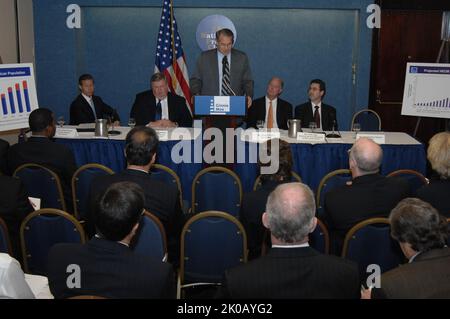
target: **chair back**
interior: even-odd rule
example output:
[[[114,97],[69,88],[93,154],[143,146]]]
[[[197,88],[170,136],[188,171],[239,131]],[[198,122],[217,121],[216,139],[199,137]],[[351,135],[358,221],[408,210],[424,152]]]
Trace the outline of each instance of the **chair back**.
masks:
[[[41,165],[30,163],[21,166],[16,169],[13,176],[20,178],[26,188],[27,194],[30,197],[41,198],[41,208],[52,208],[66,211],[66,205],[60,180],[57,174],[51,170]]]
[[[90,163],[82,166],[73,174],[71,182],[72,188],[72,195],[73,199],[74,211],[75,215],[78,220],[84,220],[86,216],[88,208],[89,203],[88,202],[90,187],[92,181],[95,177],[105,175],[111,175],[115,172],[103,165],[94,163]]]
[[[318,216],[321,217],[323,213],[324,200],[326,193],[335,188],[346,185],[351,179],[351,173],[349,169],[339,169],[331,172],[324,176],[320,182],[316,195],[316,200]]]
[[[352,128],[354,123],[359,123],[361,127],[361,131],[381,131],[381,119],[377,112],[374,111],[370,109],[364,109],[355,113],[353,116],[351,124],[351,128]]]
[[[192,187],[192,213],[194,214],[200,212],[213,210],[226,212],[234,216],[238,216],[242,198],[242,185],[240,179],[235,173],[228,169],[223,167],[210,167],[200,171],[193,180]]]
[[[158,180],[165,183],[173,185],[178,189],[180,196],[180,204],[182,208],[183,206],[183,199],[181,183],[179,176],[170,168],[164,165],[160,164],[153,164],[151,167],[150,171],[150,175],[152,179]]]
[[[419,188],[429,183],[428,179],[419,172],[415,171],[416,170],[404,169],[400,169],[402,170],[397,170],[392,172],[387,175],[387,177],[400,177],[405,179],[409,182],[410,192],[411,196],[414,196]]]
[[[189,219],[183,228],[181,236],[180,271],[180,281],[181,285],[188,283],[220,283],[225,270],[234,267],[247,261],[247,240],[245,231],[241,223],[234,217],[224,212],[212,211],[196,214],[190,219]]]
[[[301,177],[296,172],[292,171],[291,173],[292,173],[291,181],[289,182],[297,182],[301,183],[302,181]],[[261,186],[262,184],[261,179],[261,175],[259,175],[256,179],[253,187],[253,191],[254,191],[258,190]]]
[[[329,233],[326,227],[323,223],[323,222],[318,219],[317,220],[317,225],[313,232],[309,234],[309,243],[311,247],[320,252],[324,254],[328,254],[329,252],[330,240]]]
[[[402,262],[404,258],[398,243],[390,236],[390,226],[388,218],[373,218],[360,222],[349,230],[345,238],[344,243],[342,257],[352,260],[358,263],[362,280],[369,275],[367,272],[367,266],[373,264],[379,265],[382,273],[399,266]]]
[[[165,232],[164,227],[157,217],[150,213],[146,211],[142,217],[140,223],[138,232],[134,238],[131,246],[134,252],[152,257],[156,259],[166,261],[167,259],[167,247],[166,236]]]
[[[6,253],[10,255],[12,255],[12,250],[11,243],[7,226],[3,219],[0,218],[0,253]]]
[[[80,223],[71,215],[65,212],[55,209],[40,209],[28,215],[21,224],[20,231],[20,237],[22,249],[24,269],[25,273],[30,273],[44,275],[46,274],[46,266],[48,253],[52,246],[58,243],[85,243],[85,233]]]

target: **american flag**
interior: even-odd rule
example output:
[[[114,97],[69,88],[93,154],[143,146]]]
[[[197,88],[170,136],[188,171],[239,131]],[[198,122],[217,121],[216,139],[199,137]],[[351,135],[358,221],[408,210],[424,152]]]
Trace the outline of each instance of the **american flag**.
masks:
[[[163,4],[159,30],[158,34],[155,63],[155,72],[160,72],[164,73],[168,81],[170,91],[181,96],[185,97],[192,114],[191,95],[189,85],[189,77],[184,52],[182,48],[182,43],[178,31],[173,9],[172,0],[164,0]]]

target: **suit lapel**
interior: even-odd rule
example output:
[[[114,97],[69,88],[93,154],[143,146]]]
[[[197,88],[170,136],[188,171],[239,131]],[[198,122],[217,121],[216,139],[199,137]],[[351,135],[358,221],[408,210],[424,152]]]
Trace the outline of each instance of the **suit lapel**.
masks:
[[[87,100],[80,94],[79,96],[81,100],[83,105],[84,105],[85,112],[89,114],[90,118],[91,117],[93,121],[97,115],[97,118],[100,118],[98,117],[97,106],[96,108],[94,97],[92,97],[93,102],[94,106],[94,108],[96,111],[95,117],[94,115],[91,107]]]
[[[212,77],[212,79],[217,79],[215,84],[217,88],[217,95],[220,95],[220,91],[221,89],[218,82],[219,77],[219,73],[218,66],[219,68],[217,54],[217,49],[210,52],[212,52],[212,53],[210,57],[210,65],[212,65],[213,66],[211,71]]]

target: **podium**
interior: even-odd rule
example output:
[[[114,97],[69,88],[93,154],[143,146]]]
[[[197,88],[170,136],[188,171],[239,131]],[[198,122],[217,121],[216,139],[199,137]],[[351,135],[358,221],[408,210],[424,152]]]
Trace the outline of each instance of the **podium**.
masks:
[[[197,116],[245,116],[247,107],[246,106],[246,96],[195,96],[194,101],[194,114]]]

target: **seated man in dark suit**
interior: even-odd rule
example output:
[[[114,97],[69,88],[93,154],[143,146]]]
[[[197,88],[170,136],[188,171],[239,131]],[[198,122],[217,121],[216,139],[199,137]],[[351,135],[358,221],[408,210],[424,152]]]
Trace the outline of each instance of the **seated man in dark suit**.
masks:
[[[6,174],[7,170],[7,152],[9,148],[9,144],[7,141],[0,139],[0,173]]]
[[[94,295],[109,298],[175,298],[174,272],[171,265],[133,252],[129,247],[131,241],[135,235],[143,212],[144,202],[144,195],[142,189],[136,184],[128,182],[121,182],[110,186],[98,202],[96,213],[96,236],[86,244],[57,244],[50,250],[48,258],[48,276],[50,289],[55,298],[66,298],[78,295]],[[72,265],[77,265],[76,269],[68,267]]]
[[[267,255],[225,272],[222,290],[222,296],[232,298],[256,298],[260,299],[279,298],[360,298],[360,284],[358,270],[356,264],[338,257],[321,254],[308,246],[308,234],[312,232],[316,226],[317,220],[314,216],[316,207],[312,191],[306,185],[299,183],[287,183],[279,186],[270,194],[267,202],[266,211],[263,215],[262,222],[271,232],[272,247]]]
[[[349,151],[349,165],[352,176],[352,181],[350,185],[346,185],[329,191],[325,196],[324,213],[324,221],[327,225],[330,232],[332,252],[340,255],[344,238],[347,231],[356,224],[366,219],[376,217],[387,217],[391,209],[401,200],[409,195],[409,185],[407,181],[400,178],[380,176],[379,171],[382,162],[383,154],[381,147],[370,139],[360,137]]]
[[[144,208],[159,218],[165,228],[168,244],[169,261],[176,263],[178,261],[179,239],[182,227],[184,224],[184,216],[180,207],[179,192],[177,188],[173,186],[151,178],[149,173],[151,166],[155,161],[158,144],[158,138],[156,133],[152,128],[141,126],[133,128],[127,135],[124,150],[127,161],[127,168],[123,171],[113,175],[99,176],[93,180],[90,189],[90,211],[86,219],[88,234],[93,236],[93,225],[95,208],[95,204],[106,189],[112,184],[121,181],[128,181],[133,182],[141,186],[144,191],[145,199]]]
[[[416,198],[408,198],[401,201],[392,211],[390,216],[391,230],[392,237],[399,242],[403,252],[409,263],[382,274],[380,280],[380,287],[372,288],[371,298],[406,299],[450,298],[450,249],[446,245],[448,234],[447,222],[433,206]],[[362,293],[363,298],[370,295],[369,290]]]
[[[321,102],[326,94],[326,89],[325,82],[319,79],[315,79],[310,82],[308,93],[310,101],[295,107],[295,118],[300,119],[302,127],[309,127],[309,123],[315,122],[318,128],[326,131],[337,130],[338,128],[336,113],[336,108]]]
[[[152,127],[162,127],[166,128],[175,127],[192,127],[192,117],[184,98],[170,92],[169,91],[167,80],[163,73],[155,73],[151,78],[151,89],[137,94],[130,113],[130,118],[134,118],[136,122],[136,125],[149,125]]]
[[[29,126],[32,133],[31,137],[25,142],[19,143],[11,146],[8,152],[8,163],[9,173],[11,174],[20,166],[27,163],[33,163],[42,165],[50,169],[60,177],[68,210],[72,210],[71,178],[76,169],[75,159],[71,150],[62,144],[55,143],[52,139],[55,135],[56,127],[53,113],[48,109],[42,107],[31,112],[29,119]]]
[[[70,109],[70,125],[78,125],[82,123],[94,123],[98,119],[110,119],[115,122],[114,125],[120,125],[120,120],[119,116],[115,110],[104,102],[100,97],[94,95],[94,78],[89,74],[82,74],[79,79],[79,88],[81,92],[71,104]]]
[[[262,222],[262,216],[264,212],[268,196],[277,186],[283,183],[290,182],[292,177],[292,155],[289,143],[282,140],[272,140],[266,143],[269,157],[273,151],[279,151],[279,156],[277,157],[278,171],[274,174],[261,174],[261,186],[258,190],[244,194],[239,215],[239,218],[246,231],[247,237],[247,245],[249,250],[248,259],[258,258],[261,253],[261,247],[266,229]],[[270,166],[272,163],[263,164],[259,163],[260,168]],[[273,145],[273,141],[278,141],[278,145]]]
[[[28,214],[34,210],[30,204],[24,187],[20,179],[15,178],[8,176],[0,176],[0,216],[5,222],[7,226],[11,241],[12,250],[12,254],[17,260],[21,260],[20,241],[19,232],[21,223]]]
[[[247,123],[247,128],[251,127],[256,128],[257,121],[264,121],[264,128],[276,128],[288,130],[287,121],[292,118],[293,109],[291,104],[283,99],[279,98],[282,92],[284,84],[283,79],[274,76],[269,82],[267,87],[266,96],[254,100],[251,107],[249,108],[246,121]]]

